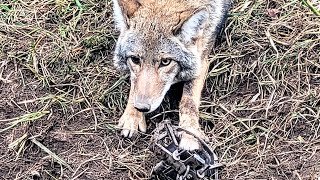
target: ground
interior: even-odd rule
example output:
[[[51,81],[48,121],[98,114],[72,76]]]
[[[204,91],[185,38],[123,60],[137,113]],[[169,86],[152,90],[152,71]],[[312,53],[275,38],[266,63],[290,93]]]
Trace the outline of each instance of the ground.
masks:
[[[149,149],[150,139],[157,122],[164,118],[168,114],[177,114],[177,109],[169,110],[166,101],[159,110],[147,118],[148,132],[133,140],[123,139],[119,134],[116,124],[125,107],[128,96],[129,79],[127,75],[116,70],[113,66],[112,55],[117,37],[112,18],[111,0],[54,0],[50,1],[28,0],[7,1],[3,0],[0,5],[0,179],[148,179],[152,167],[158,160]],[[320,32],[319,1],[295,0],[234,0],[224,30],[219,37],[210,59],[212,63],[203,93],[200,114],[202,126],[221,162],[226,163],[226,168],[222,171],[221,179],[316,179],[320,177]]]

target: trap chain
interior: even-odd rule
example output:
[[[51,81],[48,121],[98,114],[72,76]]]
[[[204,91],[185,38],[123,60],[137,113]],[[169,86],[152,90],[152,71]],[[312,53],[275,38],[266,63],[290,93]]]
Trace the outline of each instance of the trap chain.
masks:
[[[217,161],[219,160],[216,155],[204,141],[196,136],[190,132],[177,126],[173,126],[169,120],[165,120],[159,124],[153,137],[153,144],[151,149],[161,160],[153,169],[151,179],[160,180],[201,180],[199,179],[207,180],[211,179],[218,180],[218,176],[219,170],[225,166]],[[194,151],[190,151],[184,150],[179,148],[180,134],[183,133],[187,133],[197,138],[201,144],[202,148],[199,150]]]

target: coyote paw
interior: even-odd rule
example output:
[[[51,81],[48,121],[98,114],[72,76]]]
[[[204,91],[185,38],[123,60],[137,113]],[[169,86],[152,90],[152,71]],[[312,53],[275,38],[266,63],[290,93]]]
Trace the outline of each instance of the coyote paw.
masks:
[[[193,151],[199,149],[200,149],[200,144],[198,140],[194,137],[193,136],[188,134],[184,132],[183,132],[181,136],[181,141],[180,139],[179,147],[182,149]]]
[[[201,148],[201,144],[197,138],[192,135],[185,132],[182,132],[180,135],[180,140],[179,147],[182,149],[188,150],[192,151],[197,150]],[[189,128],[190,129],[185,129],[191,132],[201,139],[206,140],[207,140],[207,138],[201,130],[197,130]]]
[[[146,132],[146,126],[145,117],[143,113],[139,112],[129,113],[125,111],[125,112],[122,116],[119,121],[118,127],[121,128],[122,128],[121,135],[123,135],[125,137],[131,138],[134,134],[138,132],[138,128],[141,132]]]

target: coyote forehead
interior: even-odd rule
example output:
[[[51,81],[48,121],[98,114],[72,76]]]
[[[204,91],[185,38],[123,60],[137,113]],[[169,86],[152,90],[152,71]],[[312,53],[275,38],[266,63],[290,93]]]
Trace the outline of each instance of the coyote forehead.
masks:
[[[145,29],[153,29],[160,30],[164,33],[170,33],[170,29],[171,30],[180,26],[193,14],[198,11],[205,8],[210,15],[210,21],[208,25],[214,27],[222,23],[223,17],[225,14],[225,12],[229,5],[229,0],[114,0],[114,14],[117,26],[119,30],[124,30],[124,27],[133,27]],[[123,17],[123,13],[127,13],[127,17]],[[127,20],[130,19],[130,22]]]
[[[197,11],[207,8],[203,5],[197,5],[197,3],[190,3],[190,1],[183,1],[161,0],[159,1],[153,1],[148,3],[142,4],[142,8],[137,11],[135,15],[131,20],[129,26],[134,29],[138,29],[142,31],[146,36],[172,35],[173,31],[179,28],[182,24],[188,18]]]
[[[199,1],[175,0],[142,0],[135,2],[140,4],[138,6],[131,0],[126,0],[122,3],[133,4],[125,9],[117,2],[119,1],[115,1],[114,5],[114,9],[116,21],[118,28],[123,28],[124,24],[122,24],[123,20],[121,18],[121,14],[123,11],[127,11],[128,15],[132,17],[130,20],[129,26],[132,27],[147,29],[154,29],[169,33],[169,31],[180,23],[181,23],[191,15],[197,9],[201,8],[201,7],[205,8],[204,4],[199,3]]]

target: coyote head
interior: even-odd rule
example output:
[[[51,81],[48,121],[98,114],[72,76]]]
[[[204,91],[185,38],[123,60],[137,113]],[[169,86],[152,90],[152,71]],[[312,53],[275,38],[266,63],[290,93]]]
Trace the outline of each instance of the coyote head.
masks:
[[[201,50],[198,48],[203,46],[201,40],[209,14],[205,7],[200,8],[193,3],[186,0],[113,0],[114,8],[114,15],[117,27],[120,32],[120,35],[116,45],[114,60],[115,66],[122,70],[126,70],[130,71],[131,83],[133,87],[133,97],[134,107],[140,111],[145,112],[152,112],[160,105],[166,93],[169,89],[171,85],[177,82],[190,80],[196,76],[200,67]]]

